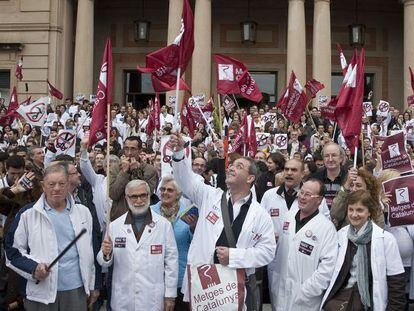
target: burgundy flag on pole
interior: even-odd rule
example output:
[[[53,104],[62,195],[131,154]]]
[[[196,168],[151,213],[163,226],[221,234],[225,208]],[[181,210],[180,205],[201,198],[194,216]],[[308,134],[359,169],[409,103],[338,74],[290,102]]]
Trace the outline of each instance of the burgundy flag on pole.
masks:
[[[23,56],[21,56],[21,58],[17,61],[16,65],[15,74],[16,77],[20,82],[23,78],[22,68],[23,64]]]
[[[64,99],[63,98],[63,94],[48,81],[50,80],[47,80],[48,88],[50,95],[60,100]]]
[[[13,87],[12,93],[11,93],[9,105],[6,114],[1,118],[0,119],[0,125],[4,126],[9,125],[10,127],[13,123],[15,119],[16,115],[16,111],[19,106],[17,98],[17,94],[16,87]]]
[[[307,103],[307,98],[304,89],[301,85],[294,72],[292,71],[288,87],[284,91],[282,96],[277,103],[276,108],[280,108],[284,116],[290,120],[295,123],[299,122],[302,115],[306,107]]]
[[[188,131],[191,138],[195,137],[194,136],[194,132],[196,127],[196,124],[192,115],[192,112],[188,105],[188,101],[185,97],[182,104],[180,117],[181,121],[181,125],[188,128]]]
[[[160,80],[153,75],[151,75],[151,80],[153,88],[156,93],[169,91],[176,90],[176,81],[173,86],[171,86],[167,83]],[[190,88],[182,78],[180,78],[179,83],[179,90],[184,90],[190,92]]]
[[[172,88],[176,85],[177,73],[178,68],[182,69],[180,75],[184,73],[189,61],[190,61],[194,48],[194,20],[192,11],[190,6],[188,0],[184,0],[183,5],[181,29],[179,34],[175,39],[173,43],[161,49],[147,55],[146,58],[146,67],[144,68],[137,66],[138,71],[143,72],[150,73],[158,79]]]
[[[216,69],[217,77],[217,90],[219,94],[239,94],[248,99],[255,102],[260,102],[262,99],[262,94],[260,90],[249,72],[245,64],[236,59],[219,54],[215,54]]]
[[[149,103],[150,110],[149,117],[146,130],[147,135],[151,135],[154,129],[160,130],[160,106],[158,97],[157,93],[154,101],[150,100]]]
[[[358,144],[358,140],[361,130],[363,110],[364,78],[364,72],[365,50],[361,50],[359,57],[356,48],[354,54],[337,96],[335,99],[337,102],[335,112],[336,119],[344,137],[347,146],[353,153]]]
[[[242,153],[242,151],[241,147],[245,144],[247,143],[248,133],[247,115],[245,113],[242,120],[242,121],[233,141],[230,148],[229,149],[228,153],[233,153],[235,152]]]
[[[253,157],[254,157],[257,152],[257,141],[255,127],[254,121],[252,118],[250,121],[250,131],[248,137],[248,156]]]
[[[191,112],[193,118],[196,123],[201,123],[205,124],[205,123],[204,116],[208,120],[211,117],[214,110],[214,103],[212,97],[210,97],[210,98],[206,104],[205,104],[200,100],[203,98],[196,96],[192,96],[188,101],[188,107]],[[205,116],[201,115],[200,109],[199,111],[198,106],[200,106],[201,110],[204,115]]]
[[[342,49],[339,43],[337,43],[337,49],[339,54],[341,67],[343,75],[344,77],[346,73],[348,65]]]
[[[325,88],[324,84],[314,79],[312,79],[306,82],[305,87],[310,93],[312,98],[315,98],[317,93],[321,90]]]
[[[110,120],[107,120],[107,105],[111,103],[112,95],[112,63],[111,40],[108,38],[106,42],[99,78],[97,90],[96,95],[96,100],[94,105],[90,127],[90,132],[89,141],[88,145],[91,146],[106,137],[106,126],[110,126]]]

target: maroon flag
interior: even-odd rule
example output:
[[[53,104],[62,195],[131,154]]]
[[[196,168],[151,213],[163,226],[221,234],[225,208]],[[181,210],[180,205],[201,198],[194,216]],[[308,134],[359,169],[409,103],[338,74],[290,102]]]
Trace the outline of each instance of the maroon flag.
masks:
[[[384,192],[389,194],[388,213],[388,222],[391,227],[397,226],[410,225],[414,224],[414,175],[410,175],[406,176],[403,176],[391,179],[387,181],[382,184]]]
[[[242,153],[241,149],[242,145],[247,143],[248,133],[247,115],[245,114],[244,114],[241,125],[240,126],[236,134],[234,139],[231,144],[231,149],[230,147],[228,153],[233,153],[235,152]]]
[[[111,40],[108,38],[106,42],[99,78],[95,102],[92,114],[92,117],[90,125],[90,132],[89,141],[88,145],[91,146],[106,137],[106,126],[110,126],[110,120],[107,120],[107,105],[111,103],[112,93],[112,63]]]
[[[196,127],[196,124],[192,115],[191,109],[188,106],[188,102],[186,98],[184,98],[181,109],[180,120],[181,118],[181,125],[188,128],[188,131],[191,138],[195,137],[194,136],[194,132]]]
[[[406,173],[412,171],[412,168],[410,158],[407,153],[405,146],[405,139],[404,134],[401,132],[391,136],[387,136],[381,146],[381,153],[382,169],[395,169],[402,173]]]
[[[299,81],[296,77],[295,73],[292,71],[288,87],[285,90],[282,96],[277,103],[276,108],[281,108],[282,113],[285,117],[295,123],[299,122],[302,115],[306,107],[307,103],[307,98],[304,90]]]
[[[335,112],[337,101],[338,100],[334,99],[328,102],[326,97],[322,97],[322,99],[320,95],[319,100],[319,105],[322,117],[333,121],[336,122]]]
[[[339,54],[341,67],[343,75],[344,77],[346,73],[348,65],[342,49],[339,43],[337,43],[337,49]]]
[[[16,65],[15,74],[16,77],[20,82],[23,78],[22,68],[23,64],[23,56],[21,56],[21,58],[17,61]]]
[[[5,115],[1,118],[0,119],[0,125],[4,126],[9,125],[10,127],[13,123],[17,114],[16,111],[19,106],[17,98],[17,94],[16,87],[13,87],[12,93],[11,93],[9,105]]]
[[[248,137],[248,156],[253,157],[254,157],[257,152],[257,141],[255,127],[254,121],[252,118],[250,121],[250,131]]]
[[[180,33],[175,39],[173,43],[161,49],[147,55],[146,58],[146,67],[144,68],[137,66],[138,71],[142,72],[151,73],[157,79],[168,85],[170,87],[174,87],[176,84],[178,67],[181,71],[179,76],[182,76],[191,58],[194,48],[194,18],[188,0],[184,0],[182,15],[182,21]]]
[[[315,98],[317,93],[324,88],[325,88],[324,84],[314,79],[310,79],[312,80],[307,81],[306,85],[305,83],[305,87],[310,93],[312,98]]]
[[[358,140],[361,130],[363,110],[364,78],[364,72],[365,50],[361,50],[359,57],[356,49],[355,48],[353,57],[348,67],[347,71],[337,96],[335,99],[337,102],[335,110],[336,119],[344,137],[347,146],[353,153],[358,144]]]
[[[262,94],[254,80],[251,76],[245,64],[236,59],[219,54],[215,54],[216,69],[217,77],[217,92],[220,94],[239,94],[248,99],[255,102],[260,102],[262,99]]]
[[[204,104],[200,102],[203,97],[194,96],[189,99],[188,103],[188,107],[191,112],[193,118],[196,123],[201,123],[205,124],[206,123],[204,117],[208,120],[211,116],[214,110],[214,103],[212,98],[212,96],[204,106]],[[198,105],[200,107],[201,111],[198,109]],[[203,115],[201,113],[202,111]]]
[[[64,99],[63,98],[63,94],[48,81],[50,80],[47,80],[48,88],[50,95],[60,100]]]
[[[409,66],[410,77],[411,85],[413,91],[414,93],[414,74],[412,70],[411,66]]]
[[[154,101],[150,100],[149,101],[149,106],[150,110],[149,117],[146,130],[147,135],[151,135],[154,129],[160,130],[160,105],[157,93]]]
[[[169,91],[176,90],[176,81],[173,86],[171,86],[167,83],[160,80],[153,75],[151,75],[151,80],[153,88],[156,93]],[[179,83],[179,90],[184,90],[188,92],[190,92],[190,88],[182,78],[180,78]]]

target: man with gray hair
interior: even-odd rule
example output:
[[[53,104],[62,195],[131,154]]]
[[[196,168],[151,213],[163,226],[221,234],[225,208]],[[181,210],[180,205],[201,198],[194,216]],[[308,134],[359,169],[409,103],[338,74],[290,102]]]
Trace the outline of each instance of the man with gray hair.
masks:
[[[111,307],[115,310],[158,310],[163,305],[165,311],[173,311],[175,299],[177,295],[178,267],[178,254],[172,226],[165,218],[150,210],[150,186],[143,180],[132,180],[125,186],[125,195],[128,211],[114,221],[110,223],[109,230],[102,244],[101,250],[96,258],[103,268],[113,265]]]

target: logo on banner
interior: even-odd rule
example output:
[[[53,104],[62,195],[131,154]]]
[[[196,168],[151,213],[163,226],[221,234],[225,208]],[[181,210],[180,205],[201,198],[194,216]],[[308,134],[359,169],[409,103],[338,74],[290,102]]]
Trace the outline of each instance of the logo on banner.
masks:
[[[401,155],[399,149],[399,144],[397,143],[393,144],[392,144],[388,146],[390,157],[393,158]]]
[[[75,141],[74,136],[76,136],[72,133],[68,132],[64,132],[60,134],[59,133],[56,139],[56,148],[58,148],[62,151],[68,150],[71,146],[72,147]]]
[[[405,188],[398,188],[395,190],[396,200],[397,204],[409,203],[410,202],[409,197],[409,192],[407,187],[403,187]]]
[[[387,112],[389,107],[389,104],[386,102],[382,102],[381,104],[380,102],[379,109],[381,112]]]
[[[233,64],[218,64],[218,68],[219,80],[234,81],[234,73]]]
[[[31,107],[31,108],[26,114],[28,120],[35,123],[40,121],[44,115],[46,110],[46,107],[44,103],[39,103]]]
[[[278,150],[279,149],[287,149],[287,145],[288,141],[287,136],[286,134],[276,134],[275,137],[275,144]]]
[[[203,290],[205,290],[208,288],[221,284],[221,281],[217,271],[217,269],[215,265],[203,265],[198,267],[197,268],[198,276],[199,276],[201,284]]]
[[[327,105],[328,101],[328,97],[324,95],[319,95],[318,97],[318,101],[319,105],[323,105],[321,106]]]

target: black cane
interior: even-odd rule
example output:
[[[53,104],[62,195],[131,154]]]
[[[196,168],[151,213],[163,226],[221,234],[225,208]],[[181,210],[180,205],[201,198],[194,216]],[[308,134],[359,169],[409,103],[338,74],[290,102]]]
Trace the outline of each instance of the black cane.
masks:
[[[46,269],[46,271],[50,271],[51,268],[58,262],[60,258],[62,258],[69,249],[79,240],[81,236],[87,232],[87,231],[84,227],[80,232],[65,248],[48,266]],[[36,283],[37,284],[41,281],[37,280]]]

